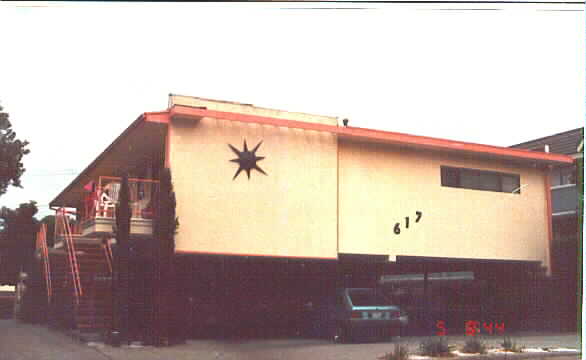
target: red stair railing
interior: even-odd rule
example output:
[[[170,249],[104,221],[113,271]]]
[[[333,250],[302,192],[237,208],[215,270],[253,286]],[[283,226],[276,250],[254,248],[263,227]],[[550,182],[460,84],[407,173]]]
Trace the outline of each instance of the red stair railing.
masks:
[[[51,303],[52,291],[51,276],[49,258],[48,253],[48,249],[46,235],[47,233],[46,224],[42,224],[37,235],[37,251],[39,251],[41,257],[43,273],[45,279],[48,301],[48,303]]]
[[[110,274],[112,274],[113,270],[112,266],[113,258],[111,246],[110,242],[107,239],[102,245],[105,255],[109,271]]]
[[[72,231],[67,215],[66,209],[60,207],[57,211],[56,231],[58,226],[60,232],[56,232],[64,237],[66,245],[70,269],[74,291],[75,300],[76,304],[79,304],[79,298],[83,295],[79,272],[79,266],[77,261],[77,257],[73,240]]]

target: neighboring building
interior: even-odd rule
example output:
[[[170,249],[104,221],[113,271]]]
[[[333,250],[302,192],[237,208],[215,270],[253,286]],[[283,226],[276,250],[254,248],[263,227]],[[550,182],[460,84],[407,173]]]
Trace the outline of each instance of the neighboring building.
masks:
[[[66,188],[50,204],[58,208],[73,208],[80,222],[77,235],[58,243],[51,252],[51,264],[59,263],[72,280],[53,293],[64,302],[73,290],[82,305],[69,305],[76,309],[83,308],[85,312],[78,316],[88,328],[97,317],[87,298],[107,288],[103,285],[111,271],[111,257],[106,240],[111,239],[120,175],[130,174],[135,282],[149,287],[148,270],[153,257],[152,220],[160,168],[171,168],[180,224],[175,242],[180,292],[173,299],[190,310],[184,318],[200,324],[219,320],[203,318],[209,313],[229,318],[271,296],[275,305],[319,294],[326,296],[338,284],[369,286],[384,283],[382,275],[421,274],[451,272],[468,272],[491,289],[490,301],[475,296],[485,306],[499,307],[502,316],[517,316],[522,323],[525,309],[523,301],[498,305],[497,288],[549,270],[552,233],[550,211],[549,166],[563,167],[574,163],[570,156],[485,145],[344,126],[336,118],[260,108],[252,105],[173,95],[166,111],[142,114]],[[136,291],[137,301],[147,307],[149,291]],[[71,252],[67,241],[80,245],[86,252]],[[102,315],[100,326],[108,327],[109,318]],[[103,243],[104,249],[100,267],[96,267]],[[148,327],[148,320],[141,319],[143,327]],[[69,313],[62,308],[54,314]]]
[[[551,265],[553,277],[565,285],[565,296],[559,296],[572,301],[565,307],[571,309],[566,322],[574,325],[568,325],[574,329],[577,318],[578,309],[576,301],[580,283],[577,276],[582,266],[579,255],[580,250],[579,235],[582,231],[579,221],[580,206],[579,199],[580,190],[577,185],[579,178],[578,171],[582,171],[577,164],[583,160],[583,151],[584,131],[583,127],[510,146],[513,148],[567,155],[575,159],[575,163],[555,166],[551,168],[550,180],[552,203],[552,222],[553,236]]]
[[[578,236],[578,211],[579,207],[577,181],[577,162],[552,167],[550,178],[552,205],[553,240],[554,244],[570,243],[575,250]],[[577,160],[583,158],[583,153],[577,149],[584,138],[583,127],[571,130],[511,146],[513,148],[567,155]],[[577,268],[575,262],[560,258],[552,264],[552,270],[557,274],[576,274]]]

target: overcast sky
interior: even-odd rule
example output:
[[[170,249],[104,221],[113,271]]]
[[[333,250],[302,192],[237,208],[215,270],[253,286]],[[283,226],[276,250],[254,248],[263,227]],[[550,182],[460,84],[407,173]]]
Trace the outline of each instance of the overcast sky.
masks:
[[[585,116],[584,5],[468,4],[327,4],[323,3],[183,4],[36,4],[0,3],[0,103],[8,113],[19,138],[29,140],[31,153],[24,158],[26,172],[23,178],[23,189],[11,188],[0,199],[0,206],[16,207],[20,203],[35,199],[41,206],[41,215],[49,214],[47,204],[142,112],[166,109],[169,93],[243,102],[259,106],[350,118],[350,125],[495,145],[506,146],[583,126]]]

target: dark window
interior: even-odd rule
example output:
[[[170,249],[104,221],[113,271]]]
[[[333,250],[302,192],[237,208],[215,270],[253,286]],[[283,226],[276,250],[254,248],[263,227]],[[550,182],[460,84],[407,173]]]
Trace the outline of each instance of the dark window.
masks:
[[[500,191],[500,176],[495,173],[489,173],[479,172],[474,170],[464,169],[460,169],[460,187],[464,188],[481,190],[494,191]]]
[[[562,168],[557,168],[552,170],[551,175],[551,186],[555,186],[571,184],[576,184],[576,172],[574,167],[564,167]]]
[[[519,177],[520,176],[510,175],[503,175],[501,178],[502,183],[502,187],[501,191],[506,192],[508,192],[513,193],[516,189],[518,194],[520,191],[519,186],[520,188]]]
[[[442,186],[460,187],[460,180],[459,169],[446,167],[442,167],[441,175],[442,177]]]
[[[520,176],[515,174],[509,174],[489,171],[441,166],[441,182],[442,186],[470,189],[501,192],[513,193],[520,194]]]

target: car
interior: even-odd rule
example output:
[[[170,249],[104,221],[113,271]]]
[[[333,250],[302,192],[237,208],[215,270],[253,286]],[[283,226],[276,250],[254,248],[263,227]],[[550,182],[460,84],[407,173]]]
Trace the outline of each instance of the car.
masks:
[[[400,329],[408,325],[408,315],[397,306],[393,304],[391,299],[385,295],[382,291],[372,288],[345,288],[336,290],[336,295],[335,304],[329,312],[329,320],[332,338],[336,342],[344,342],[349,341],[360,335],[374,335],[378,337],[389,337],[393,335],[400,334]]]

